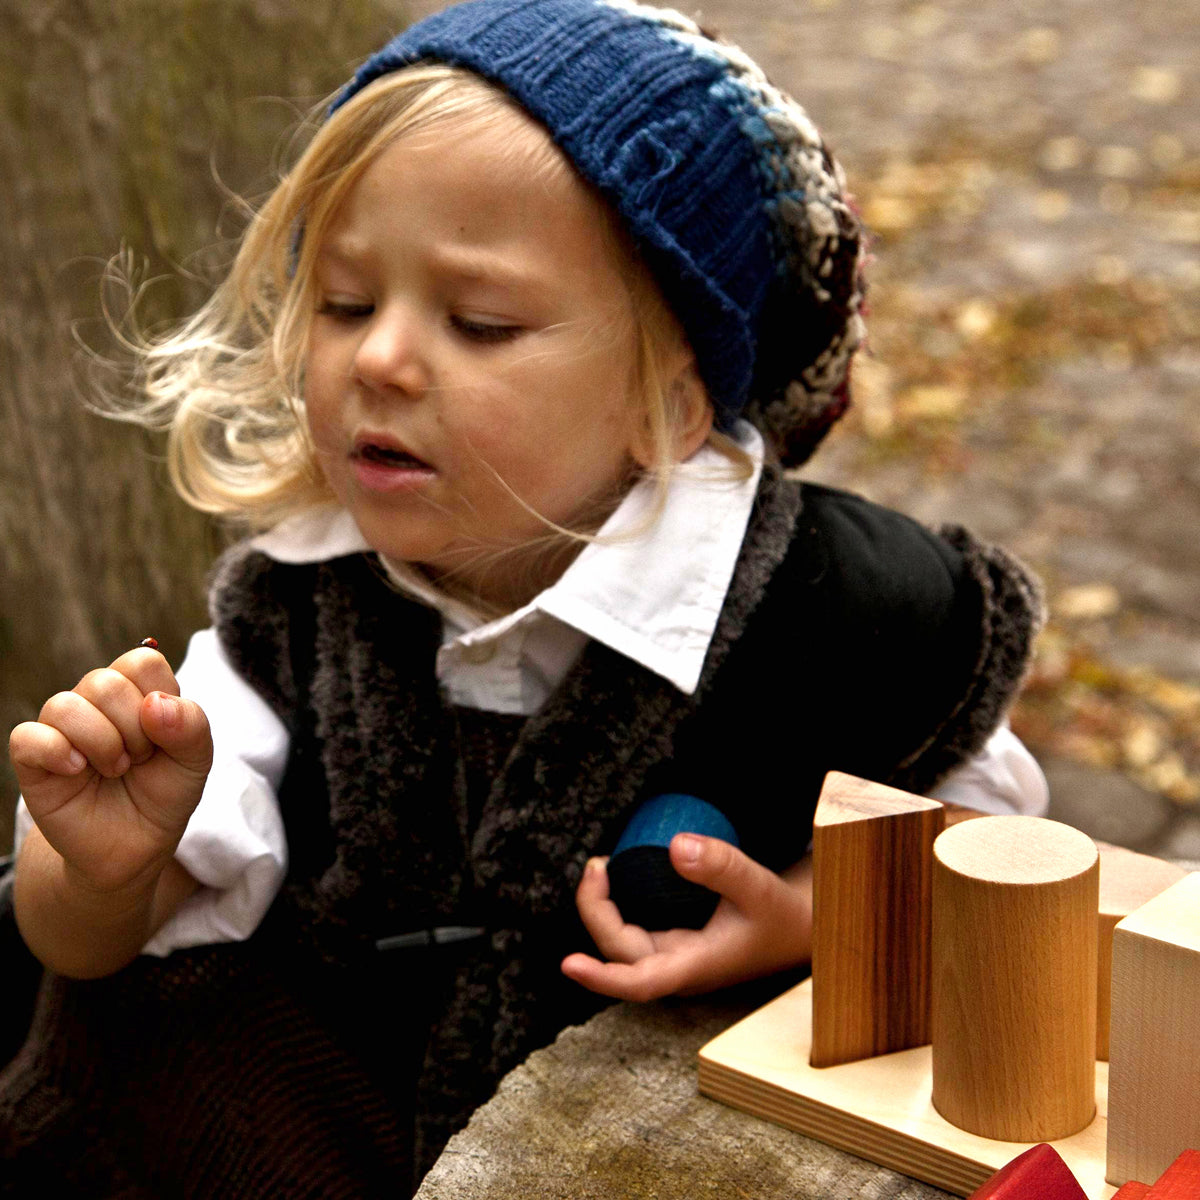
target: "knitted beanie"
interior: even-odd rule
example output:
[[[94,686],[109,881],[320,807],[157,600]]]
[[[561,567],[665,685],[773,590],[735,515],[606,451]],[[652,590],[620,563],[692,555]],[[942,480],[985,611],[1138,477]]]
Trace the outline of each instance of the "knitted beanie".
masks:
[[[467,68],[500,86],[549,131],[551,138],[619,215],[686,332],[722,429],[744,414],[760,426],[787,466],[803,462],[847,405],[849,362],[863,335],[860,230],[846,197],[842,174],[804,110],[774,86],[741,50],[707,35],[680,13],[624,0],[471,0],[412,25],[365,62],[334,103],[334,110],[378,77],[413,63],[434,61]]]

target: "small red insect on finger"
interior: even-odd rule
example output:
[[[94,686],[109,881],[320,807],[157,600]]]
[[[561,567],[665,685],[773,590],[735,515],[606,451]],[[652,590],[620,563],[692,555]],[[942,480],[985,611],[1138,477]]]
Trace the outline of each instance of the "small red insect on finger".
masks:
[[[157,639],[153,637],[146,637],[139,644],[139,648],[144,647],[157,650],[159,646]]]

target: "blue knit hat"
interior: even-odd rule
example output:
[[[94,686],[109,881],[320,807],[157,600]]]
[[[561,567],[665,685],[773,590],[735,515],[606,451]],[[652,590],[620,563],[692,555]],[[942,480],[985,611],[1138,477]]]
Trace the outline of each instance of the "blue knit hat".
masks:
[[[334,110],[378,77],[414,63],[434,61],[467,68],[500,86],[545,127],[565,155],[618,213],[688,336],[721,428],[743,413],[760,425],[789,466],[804,461],[847,405],[849,362],[862,337],[861,243],[858,220],[845,198],[842,176],[805,111],[771,84],[744,52],[709,36],[679,13],[624,0],[471,0],[414,24],[365,62],[334,103]]]

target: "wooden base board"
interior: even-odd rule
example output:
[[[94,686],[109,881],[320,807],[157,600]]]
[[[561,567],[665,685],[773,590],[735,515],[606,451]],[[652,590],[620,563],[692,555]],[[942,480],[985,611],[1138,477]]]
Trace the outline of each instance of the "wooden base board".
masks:
[[[810,1067],[812,999],[810,979],[761,1008],[706,1045],[699,1054],[699,1084],[702,1094],[965,1197],[1031,1144],[992,1141],[957,1128],[938,1114],[931,1102],[931,1049],[927,1046],[822,1069]],[[1117,1190],[1105,1182],[1108,1064],[1099,1062],[1096,1083],[1097,1116],[1083,1132],[1051,1143],[1073,1172],[1090,1200],[1109,1200]]]

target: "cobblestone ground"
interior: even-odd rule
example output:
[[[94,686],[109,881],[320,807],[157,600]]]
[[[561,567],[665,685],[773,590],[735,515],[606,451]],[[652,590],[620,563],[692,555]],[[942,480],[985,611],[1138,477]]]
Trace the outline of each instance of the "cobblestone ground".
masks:
[[[1013,720],[1051,778],[1052,813],[1104,839],[1200,864],[1200,74],[1200,1],[1167,0],[711,0],[701,8],[678,6],[746,49],[810,110],[842,161],[874,237],[869,353],[856,372],[856,407],[806,472],[933,521],[958,520],[1017,551],[1043,575],[1052,609],[1033,677]],[[416,2],[415,16],[444,6]]]

